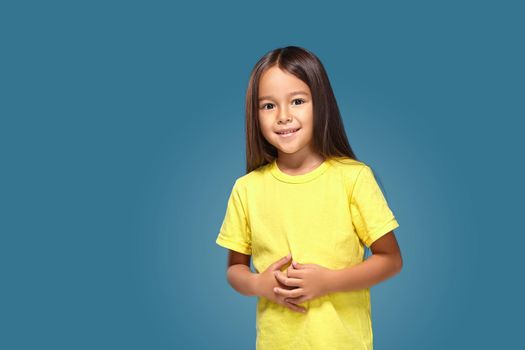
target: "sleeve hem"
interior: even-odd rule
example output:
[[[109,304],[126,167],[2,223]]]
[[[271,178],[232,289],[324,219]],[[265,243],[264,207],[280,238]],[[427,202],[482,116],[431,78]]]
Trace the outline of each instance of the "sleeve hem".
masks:
[[[222,247],[236,251],[246,255],[251,255],[251,248],[245,244],[243,243],[233,241],[223,238],[220,233],[216,239],[216,243]]]
[[[365,242],[366,247],[370,247],[373,243],[384,235],[388,233],[398,227],[399,227],[399,224],[394,216],[388,222],[383,225],[383,226],[368,234],[368,238]]]

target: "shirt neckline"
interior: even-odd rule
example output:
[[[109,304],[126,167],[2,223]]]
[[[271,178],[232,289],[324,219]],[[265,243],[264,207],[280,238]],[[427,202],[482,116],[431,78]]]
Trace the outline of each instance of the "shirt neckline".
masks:
[[[274,159],[271,163],[270,167],[270,171],[275,178],[282,181],[290,183],[304,183],[312,180],[320,176],[329,166],[329,158],[326,158],[318,167],[306,173],[298,175],[292,175],[285,173],[279,169],[277,163],[277,159]]]

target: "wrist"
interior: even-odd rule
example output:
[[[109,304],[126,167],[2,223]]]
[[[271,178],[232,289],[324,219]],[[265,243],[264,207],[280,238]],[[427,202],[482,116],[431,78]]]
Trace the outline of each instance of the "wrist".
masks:
[[[339,270],[335,269],[330,269],[328,272],[327,281],[326,286],[328,293],[332,293],[339,292],[339,287],[340,289],[339,282]]]

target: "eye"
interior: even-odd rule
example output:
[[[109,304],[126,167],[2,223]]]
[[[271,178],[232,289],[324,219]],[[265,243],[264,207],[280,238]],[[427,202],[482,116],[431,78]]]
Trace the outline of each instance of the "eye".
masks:
[[[269,105],[272,106],[274,105],[271,103],[267,103],[265,104],[264,104],[259,108],[263,109],[267,109],[268,108],[264,108]],[[305,102],[305,100],[300,98],[297,99],[291,100],[293,101],[298,101],[302,102],[299,104],[304,104]]]
[[[268,104],[263,104],[261,107],[261,109],[266,109],[265,106],[272,105],[273,107],[273,104],[271,103],[266,103]]]

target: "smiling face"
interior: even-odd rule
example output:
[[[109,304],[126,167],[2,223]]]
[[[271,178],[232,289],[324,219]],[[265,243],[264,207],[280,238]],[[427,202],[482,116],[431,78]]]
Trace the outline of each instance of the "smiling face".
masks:
[[[278,149],[278,157],[291,156],[304,159],[313,154],[312,144],[313,128],[313,106],[311,92],[309,86],[292,74],[282,70],[276,66],[272,66],[261,75],[259,86],[258,106],[259,122],[262,133],[266,140]],[[288,130],[297,131],[285,134],[279,134],[279,132]]]

